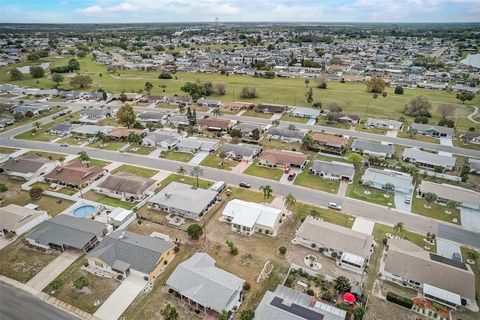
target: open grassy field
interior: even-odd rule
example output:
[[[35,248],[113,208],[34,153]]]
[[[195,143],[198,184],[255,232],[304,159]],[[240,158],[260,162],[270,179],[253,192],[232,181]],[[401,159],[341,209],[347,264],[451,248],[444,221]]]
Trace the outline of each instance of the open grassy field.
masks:
[[[176,73],[174,79],[158,80],[158,72],[136,71],[123,70],[113,74],[108,74],[106,66],[96,64],[89,55],[84,58],[77,58],[81,65],[80,73],[89,75],[93,80],[92,89],[102,88],[110,92],[118,93],[123,90],[130,92],[142,89],[145,82],[149,81],[155,84],[151,94],[167,95],[182,94],[180,87],[187,81],[210,81],[214,83],[225,83],[227,93],[223,96],[211,96],[224,101],[245,100],[240,97],[241,87],[248,86],[256,87],[258,97],[247,101],[257,103],[266,102],[292,105],[300,103],[306,105],[304,79],[284,79],[280,78],[270,79],[257,78],[248,76],[212,74]],[[314,102],[321,102],[325,106],[335,101],[341,105],[344,112],[358,114],[363,118],[370,117],[382,117],[397,119],[403,115],[402,111],[405,105],[411,98],[422,95],[429,97],[433,105],[431,122],[436,123],[441,118],[436,108],[441,104],[446,103],[454,105],[456,110],[453,118],[458,119],[458,127],[463,130],[467,130],[472,126],[480,129],[480,125],[472,123],[465,117],[474,110],[469,105],[478,105],[480,101],[479,95],[473,100],[462,105],[455,97],[455,93],[423,89],[407,89],[403,95],[394,95],[394,88],[386,88],[387,97],[374,99],[372,94],[367,93],[364,84],[328,82],[328,89],[324,90],[313,88]],[[24,80],[16,81],[16,85],[27,86],[34,86],[38,80],[38,87],[50,89],[53,85],[48,74],[44,79],[32,79],[27,75]],[[18,65],[11,65],[0,69],[0,83],[10,82],[7,71]],[[52,61],[52,67],[66,64],[70,57],[57,58],[43,58],[42,61]],[[67,89],[70,87],[67,79],[61,86]],[[160,84],[164,84],[168,87],[163,94]],[[413,121],[411,117],[406,117],[407,121]],[[26,62],[19,65],[30,65]]]
[[[23,283],[26,283],[57,257],[60,253],[56,252],[47,252],[29,247],[27,241],[24,237],[20,237],[1,250],[0,251],[1,258],[0,261],[0,274]]]
[[[158,173],[158,171],[151,169],[127,165],[121,165],[121,166],[112,171],[112,174],[119,172],[127,172],[140,176],[147,178],[151,178],[153,176]]]

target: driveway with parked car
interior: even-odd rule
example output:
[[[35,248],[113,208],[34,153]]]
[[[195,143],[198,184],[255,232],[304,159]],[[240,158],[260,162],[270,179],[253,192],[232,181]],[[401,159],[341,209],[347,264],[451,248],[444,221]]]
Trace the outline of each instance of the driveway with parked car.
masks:
[[[402,211],[407,212],[411,212],[412,203],[413,191],[409,194],[402,193],[397,191],[394,196],[394,200],[396,209]]]

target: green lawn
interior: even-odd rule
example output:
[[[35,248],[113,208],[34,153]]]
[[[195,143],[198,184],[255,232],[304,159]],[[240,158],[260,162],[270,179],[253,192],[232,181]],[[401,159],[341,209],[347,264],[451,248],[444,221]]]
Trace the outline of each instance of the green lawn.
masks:
[[[257,112],[254,110],[246,110],[242,115],[242,116],[251,117],[261,118],[270,119],[272,116],[272,114],[268,114]]]
[[[25,154],[29,155],[47,158],[51,160],[54,160],[59,161],[65,159],[65,155],[61,154],[52,153],[40,151],[38,151],[33,150],[28,152]]]
[[[265,199],[262,192],[260,192],[249,189],[237,187],[227,187],[230,191],[230,195],[229,196],[225,196],[227,200],[239,199],[242,200],[252,202],[261,203],[265,202],[267,203],[271,203],[274,197]]]
[[[42,114],[29,118],[27,117],[20,121],[16,122],[12,125],[8,126],[4,129],[2,130],[6,131],[31,123],[32,123],[50,115],[61,111],[65,109],[65,107],[53,106],[50,111],[42,113]],[[0,70],[0,76],[1,74],[1,68]]]
[[[120,70],[113,74],[107,73],[107,66],[96,64],[92,59],[90,54],[83,58],[77,58],[81,66],[81,74],[88,74],[93,80],[91,91],[101,88],[109,92],[118,93],[124,90],[128,92],[137,91],[143,88],[145,81],[156,82],[151,95],[164,95],[185,94],[179,89],[188,81],[210,81],[214,84],[221,83],[226,85],[227,91],[224,96],[211,95],[212,99],[221,99],[225,102],[246,100],[241,98],[240,94],[243,86],[251,86],[256,88],[257,98],[247,100],[257,104],[265,102],[289,105],[304,103],[305,85],[303,78],[284,79],[280,78],[266,79],[256,77],[235,75],[226,76],[220,74],[198,73],[187,73],[177,72],[174,79],[158,81],[158,71],[140,71]],[[394,95],[394,87],[386,87],[387,96],[374,99],[372,94],[366,92],[366,84],[332,82],[328,82],[328,89],[321,89],[313,88],[313,95],[314,101],[320,102],[324,105],[334,102],[339,103],[345,113],[359,114],[363,119],[369,117],[399,119],[403,114],[404,105],[411,99],[417,96],[423,95],[428,97],[432,103],[432,114],[431,123],[437,123],[441,116],[437,110],[438,105],[446,103],[451,104],[455,107],[455,116],[458,120],[457,124],[460,129],[467,130],[471,126],[480,129],[480,124],[474,124],[465,117],[473,111],[470,105],[478,105],[480,101],[479,95],[473,100],[461,104],[455,97],[455,92],[440,91],[424,89],[405,90],[404,95]],[[49,88],[53,86],[48,73],[43,79],[33,79],[27,74],[23,80],[15,81],[15,85],[32,87]],[[24,65],[33,65],[26,61],[21,63],[0,68],[0,83],[6,83],[11,81],[7,72],[13,68]],[[71,57],[66,56],[60,59],[42,58],[39,63],[53,60],[52,67],[65,65]],[[68,80],[61,84],[66,89],[70,88]],[[165,92],[157,84],[163,84],[167,85]],[[406,117],[408,121],[413,121],[413,117]],[[253,116],[263,116],[259,114],[249,114]]]
[[[322,126],[333,127],[343,129],[349,129],[350,127],[350,125],[346,123],[338,122],[329,122],[324,118],[320,117],[319,119],[318,117],[316,124]]]
[[[380,190],[372,188],[368,188],[360,184],[359,184],[361,173],[357,173],[355,177],[353,182],[348,187],[346,192],[346,196],[352,198],[373,203],[384,206],[395,208],[394,198],[393,194],[390,194],[389,197],[385,197],[386,193]],[[365,192],[369,193],[371,194],[366,194]]]
[[[124,146],[127,143],[118,141],[114,142],[113,141],[109,142],[106,142],[98,141],[96,142],[87,146],[89,147],[111,151],[117,151]]]
[[[80,145],[89,140],[87,139],[83,139],[71,136],[63,138],[60,140],[56,142],[59,144],[65,144],[65,143],[69,145],[74,146]]]
[[[56,124],[63,123],[68,120],[74,115],[65,115],[54,120],[46,124],[40,126],[40,128],[35,127],[33,123],[31,129],[23,132],[15,136],[15,139],[21,139],[37,141],[47,142],[58,138],[58,136],[54,134],[50,134],[48,131]],[[58,108],[54,107],[48,114],[60,111],[63,108]],[[46,114],[41,116],[37,116],[38,119],[45,116]]]
[[[172,150],[165,152],[162,157],[162,158],[170,160],[178,161],[183,162],[189,162],[194,156],[193,154],[184,152],[180,152]]]
[[[172,174],[160,182],[159,186],[155,191],[156,193],[166,187],[169,183],[174,181],[186,184],[189,184],[193,186],[196,186],[196,178],[189,176],[186,175],[184,176],[176,174]],[[212,182],[207,180],[199,179],[199,187],[205,189],[209,188],[214,183]]]
[[[300,149],[301,151],[301,144],[299,143],[289,143],[278,140],[274,140],[274,139],[270,140],[267,138],[265,138],[261,140],[260,139],[259,144],[265,149],[286,150],[290,151],[295,150],[299,151]],[[305,154],[309,154],[311,152],[309,152],[302,150]]]
[[[130,153],[142,155],[147,155],[155,150],[156,149],[152,147],[142,146],[132,146],[125,150],[125,152]]]
[[[298,117],[294,117],[287,113],[281,116],[280,120],[285,121],[292,122],[303,123],[307,123],[309,119],[305,118]]]
[[[283,174],[283,170],[275,168],[271,168],[258,165],[258,161],[256,161],[250,165],[243,173],[246,174],[261,177],[268,179],[279,181]]]
[[[346,227],[351,228],[355,219],[348,215],[339,211],[328,209],[321,208],[307,204],[298,202],[293,210],[294,214],[294,220],[300,221],[309,215],[313,215],[318,218],[322,218],[324,221]]]
[[[202,161],[201,165],[230,171],[234,167],[239,163],[237,161],[225,159],[222,161],[217,152],[217,153],[209,155]]]
[[[399,131],[397,137],[402,138],[410,139],[414,140],[419,141],[430,143],[439,144],[439,139],[438,139],[428,136],[417,134],[412,137],[406,132],[404,131]]]
[[[339,180],[330,180],[324,179],[319,176],[311,174],[307,172],[302,173],[298,174],[294,182],[295,185],[297,185],[313,189],[315,189],[336,194],[338,190],[340,184]]]
[[[453,209],[449,209],[445,206],[442,206],[435,203],[431,204],[429,209],[424,206],[428,204],[424,199],[415,197],[411,200],[413,201],[412,206],[412,212],[421,215],[435,219],[444,221],[456,224],[461,224],[460,210],[457,208]],[[447,210],[451,211],[451,214],[447,214],[445,211]],[[453,221],[454,218],[457,219],[457,223]]]
[[[117,199],[109,196],[94,192],[95,191],[90,191],[85,194],[82,196],[86,199],[104,204],[109,206],[116,207],[120,207],[125,209],[129,209],[129,210],[135,207],[136,203],[128,202]]]
[[[112,174],[119,172],[128,172],[142,177],[149,178],[153,177],[154,175],[158,173],[158,171],[151,169],[133,166],[128,165],[124,164],[117,168],[112,171]]]
[[[453,140],[453,145],[457,147],[469,149],[475,150],[479,150],[480,152],[480,145],[478,144],[468,143],[466,144],[461,141],[462,140],[456,139],[458,140]]]
[[[387,130],[384,130],[376,128],[365,128],[362,124],[356,126],[356,131],[366,132],[374,134],[385,135],[386,135]]]
[[[77,193],[79,191],[77,190],[72,188],[66,187],[64,187],[58,190],[57,191],[57,192],[68,195],[72,196],[73,195]]]
[[[110,164],[111,162],[103,160],[94,159],[90,159],[90,165],[93,166],[100,167],[104,167]]]
[[[430,251],[436,253],[436,245],[432,245],[424,241],[423,239],[426,238],[426,235],[423,235],[406,230],[403,235],[397,234],[397,236],[401,236],[406,239],[412,242],[423,249],[427,246],[431,248]],[[390,233],[392,235],[396,234],[392,227],[378,223],[376,223],[374,229],[373,233],[374,239],[378,242],[382,241],[382,239],[386,238],[386,233]]]
[[[0,154],[10,154],[15,152],[16,150],[17,149],[5,147],[0,147]]]
[[[478,304],[480,301],[480,258],[477,258],[475,264],[471,265],[469,264],[472,269],[475,275],[475,286],[476,290],[477,302]],[[463,247],[461,247],[462,256],[464,261],[467,262],[468,252],[474,252],[479,256],[480,256],[480,252],[474,250],[469,248]]]

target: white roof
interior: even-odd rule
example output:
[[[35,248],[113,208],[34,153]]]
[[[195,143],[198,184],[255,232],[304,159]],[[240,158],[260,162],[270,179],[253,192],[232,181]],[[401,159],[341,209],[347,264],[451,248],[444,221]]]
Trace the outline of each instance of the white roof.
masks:
[[[363,266],[365,262],[365,258],[346,252],[344,252],[341,257],[341,260],[344,261],[348,262],[361,266]]]
[[[424,283],[423,286],[423,293],[426,294],[430,295],[445,301],[456,304],[457,305],[461,305],[461,296],[455,293],[453,293],[449,291]]]
[[[108,214],[109,217],[117,221],[122,221],[129,216],[132,212],[132,211],[118,207]]]
[[[237,199],[234,199],[227,204],[222,214],[229,217],[233,218],[232,223],[251,228],[256,224],[268,227],[274,228],[277,220],[282,211],[279,209],[264,205],[252,202],[249,202]]]

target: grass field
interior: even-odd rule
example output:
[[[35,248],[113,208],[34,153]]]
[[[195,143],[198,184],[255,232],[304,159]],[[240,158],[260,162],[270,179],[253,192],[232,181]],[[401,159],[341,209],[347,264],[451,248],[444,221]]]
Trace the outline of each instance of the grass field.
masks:
[[[243,173],[246,174],[261,177],[268,179],[279,181],[283,174],[283,171],[280,169],[261,166],[257,164],[258,162],[256,161],[248,167]]]
[[[94,159],[90,159],[90,164],[91,166],[104,167],[110,164],[112,162],[102,160]]]
[[[178,161],[183,162],[189,162],[194,156],[193,154],[184,152],[180,152],[172,150],[171,150],[164,153],[163,154],[162,158],[170,160]]]
[[[304,79],[266,79],[247,76],[214,74],[176,73],[175,79],[165,80],[158,80],[158,72],[136,71],[123,70],[114,74],[108,74],[106,66],[95,64],[90,55],[83,58],[77,58],[81,65],[80,73],[87,74],[93,79],[92,90],[102,88],[110,92],[118,93],[124,90],[128,92],[136,91],[143,89],[143,85],[147,80],[154,84],[152,95],[167,95],[182,94],[180,87],[187,81],[210,81],[214,83],[225,83],[227,93],[223,96],[210,96],[214,99],[220,99],[225,102],[239,100],[245,100],[240,97],[241,87],[248,86],[256,87],[257,93],[257,98],[247,100],[254,103],[268,102],[288,105],[301,104],[308,105],[304,100],[306,89]],[[407,89],[403,95],[394,95],[394,88],[386,88],[387,97],[374,99],[372,94],[366,92],[366,88],[364,84],[329,82],[328,89],[324,90],[313,88],[314,102],[321,102],[325,106],[332,102],[340,103],[344,112],[358,114],[363,118],[370,117],[397,119],[403,115],[402,111],[405,105],[411,98],[422,95],[429,97],[433,105],[431,123],[437,123],[441,116],[437,111],[438,105],[446,103],[455,105],[455,114],[453,118],[458,119],[458,128],[465,130],[472,126],[478,129],[480,125],[472,123],[465,117],[474,110],[469,105],[479,105],[480,99],[478,95],[474,100],[461,104],[455,97],[455,93],[449,92],[424,89]],[[30,64],[25,62],[18,65],[13,65],[0,69],[0,83],[11,83],[7,72],[17,66]],[[41,61],[52,61],[52,67],[66,64],[70,57],[55,58],[42,58]],[[27,75],[24,80],[15,81],[16,85],[33,87],[38,80]],[[51,88],[55,85],[50,81],[50,74],[38,81],[38,88]],[[70,88],[68,80],[60,85],[66,89]],[[165,84],[167,88],[164,94],[159,84]],[[243,115],[259,116],[263,115],[247,113]],[[404,117],[409,121],[413,121],[412,117]]]
[[[147,178],[151,178],[153,176],[158,173],[158,171],[151,169],[133,166],[127,165],[124,164],[112,171],[112,174],[119,172],[128,172],[136,175],[139,176]]]
[[[298,174],[293,184],[305,187],[319,190],[332,193],[337,193],[340,183],[338,180],[330,180],[324,179],[316,175],[309,174],[307,171],[302,173]]]
[[[432,208],[424,208],[428,204],[423,198],[413,197],[412,201],[412,212],[421,215],[435,219],[444,221],[456,224],[461,224],[460,211],[458,208],[453,209],[449,209],[445,206],[443,206],[433,203],[429,206]],[[452,213],[448,214],[444,211],[448,210]],[[456,222],[452,221],[456,218]]]
[[[351,228],[355,219],[345,214],[335,210],[321,208],[317,207],[307,204],[301,203],[297,203],[293,210],[294,214],[294,220],[300,221],[306,217],[312,215],[318,218],[321,218],[327,222],[335,224],[349,228]]]
[[[196,178],[189,176],[186,175],[184,176],[176,174],[172,174],[168,176],[168,177],[161,181],[158,188],[154,191],[156,192],[160,191],[170,183],[174,181],[192,185],[192,186],[196,186]],[[210,187],[213,183],[210,181],[199,179],[199,187],[202,188],[206,189]]]

